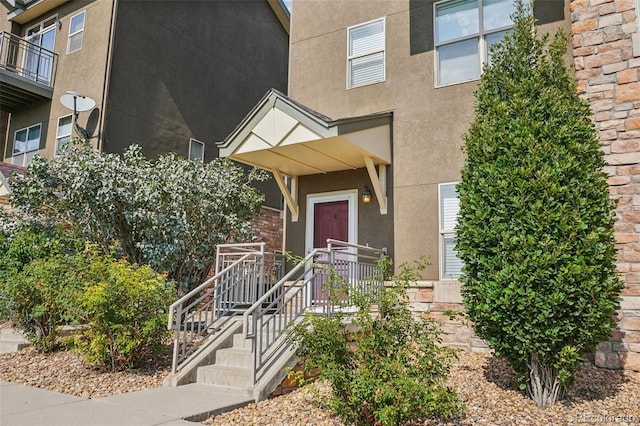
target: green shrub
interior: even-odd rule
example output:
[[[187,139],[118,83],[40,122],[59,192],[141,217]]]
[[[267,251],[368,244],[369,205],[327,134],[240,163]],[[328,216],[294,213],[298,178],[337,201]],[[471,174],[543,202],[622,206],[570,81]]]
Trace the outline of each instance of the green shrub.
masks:
[[[297,349],[297,354],[305,372],[318,372],[318,378],[326,380],[331,385],[332,393],[327,402],[330,409],[348,424],[367,424],[396,425],[427,417],[452,418],[461,411],[462,406],[453,390],[443,385],[455,355],[454,350],[440,346],[439,327],[434,321],[414,319],[407,307],[406,286],[417,278],[416,269],[403,265],[395,286],[385,289],[378,294],[357,295],[357,291],[349,293],[350,298],[357,309],[352,317],[340,309],[332,316],[308,315],[302,322],[291,329],[290,337]],[[349,286],[333,273],[332,281],[342,288]],[[377,305],[377,312],[371,308]],[[422,262],[417,269],[424,267]]]
[[[46,352],[54,349],[59,326],[74,322],[78,314],[75,297],[82,287],[82,282],[75,272],[83,270],[82,259],[73,255],[84,243],[62,227],[33,226],[23,227],[12,232],[0,232],[0,305],[1,317],[8,319],[24,332],[28,340],[39,350]]]
[[[56,255],[46,259],[36,259],[23,266],[21,271],[16,270],[5,275],[0,285],[4,308],[10,320],[24,332],[25,336],[34,346],[38,351],[47,352],[55,349],[60,326],[75,323],[80,314],[77,302],[78,294],[82,291],[83,283],[81,277],[75,272],[83,269],[82,259],[76,256]]]
[[[175,285],[164,276],[155,272],[148,266],[133,265],[124,260],[115,260],[108,257],[92,256],[87,284],[79,299],[82,307],[86,312],[89,328],[82,338],[77,338],[77,345],[87,363],[115,370],[135,367],[150,357],[161,353],[169,332],[166,327],[168,307],[176,298]]]
[[[506,358],[518,375],[520,386],[541,406],[551,405],[565,392],[579,368],[582,354],[594,351],[598,343],[607,339],[613,327],[619,292],[624,287],[616,272],[613,230],[615,204],[610,198],[603,156],[588,104],[578,96],[571,72],[566,66],[566,35],[560,31],[549,44],[549,36],[537,37],[534,16],[519,0],[514,29],[506,34],[503,42],[493,47],[491,63],[486,67],[476,94],[476,116],[465,138],[466,161],[459,186],[460,202],[456,249],[464,263],[463,294],[465,308],[478,336],[486,340],[495,353]]]

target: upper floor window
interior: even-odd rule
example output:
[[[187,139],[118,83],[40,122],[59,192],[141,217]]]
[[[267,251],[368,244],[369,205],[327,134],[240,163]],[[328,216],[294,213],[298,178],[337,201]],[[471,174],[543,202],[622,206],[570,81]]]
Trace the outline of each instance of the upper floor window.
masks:
[[[61,117],[58,119],[58,123],[56,135],[56,141],[55,154],[59,154],[61,149],[70,142],[71,138],[72,130],[72,114],[67,116]]]
[[[189,159],[195,161],[199,161],[204,162],[204,150],[205,144],[195,139],[190,138],[189,149]]]
[[[54,61],[54,54],[57,16],[53,16],[27,29],[25,38],[29,42],[24,54],[22,68],[25,77],[47,85],[51,84]]]
[[[81,49],[82,48],[84,28],[85,22],[85,11],[84,11],[71,17],[70,22],[69,29],[69,33],[68,46],[67,53],[71,53]]]
[[[33,157],[38,151],[40,146],[41,130],[41,124],[37,124],[24,129],[16,130],[13,145],[13,164],[24,166],[27,166]]]
[[[437,85],[441,86],[478,79],[481,72],[482,64],[490,59],[489,54],[492,45],[501,41],[504,35],[513,25],[511,16],[515,11],[515,5],[513,0],[451,0],[435,3],[435,23],[434,28],[435,36]]]
[[[348,88],[352,88],[380,82],[385,80],[385,20],[383,18],[371,22],[348,28]]]
[[[453,279],[457,278],[461,275],[462,267],[462,261],[459,259],[455,250],[455,229],[457,222],[457,218],[459,211],[459,198],[456,189],[456,183],[439,184],[439,209],[441,253],[441,279]]]

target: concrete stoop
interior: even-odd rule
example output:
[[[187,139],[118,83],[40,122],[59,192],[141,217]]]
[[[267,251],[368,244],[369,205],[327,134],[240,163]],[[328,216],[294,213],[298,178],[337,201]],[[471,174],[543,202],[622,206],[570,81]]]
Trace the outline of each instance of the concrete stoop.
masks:
[[[0,353],[5,353],[16,352],[22,349],[30,346],[30,344],[23,334],[16,330],[11,328],[5,328],[0,331]]]
[[[252,340],[243,338],[241,333],[233,335],[233,343],[231,347],[217,350],[214,364],[197,368],[197,383],[224,387],[243,392],[258,401],[268,398],[271,394],[284,379],[295,362],[295,351],[289,348],[273,359],[271,363],[264,370],[254,386],[252,374],[254,358],[251,348]],[[280,339],[286,339],[283,335]]]

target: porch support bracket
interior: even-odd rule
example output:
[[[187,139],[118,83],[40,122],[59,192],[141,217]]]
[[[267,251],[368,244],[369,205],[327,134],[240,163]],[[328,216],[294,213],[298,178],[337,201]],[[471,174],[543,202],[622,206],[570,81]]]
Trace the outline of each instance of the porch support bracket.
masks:
[[[387,206],[386,183],[386,164],[379,164],[377,171],[372,158],[368,156],[364,156],[365,163],[373,189],[379,204],[380,210],[380,214],[387,215]]]
[[[287,206],[291,212],[292,222],[297,222],[299,214],[298,195],[298,176],[290,176],[291,187],[291,191],[290,191],[283,174],[278,169],[270,169],[285,200]]]

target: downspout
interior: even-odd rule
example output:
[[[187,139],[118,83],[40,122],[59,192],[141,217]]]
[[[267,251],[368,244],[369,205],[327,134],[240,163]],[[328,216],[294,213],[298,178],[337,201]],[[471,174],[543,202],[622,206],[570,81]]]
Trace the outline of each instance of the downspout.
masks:
[[[103,88],[102,99],[100,108],[99,133],[96,150],[98,151],[102,151],[104,134],[104,125],[106,117],[107,97],[110,84],[110,76],[113,52],[113,46],[115,31],[115,23],[117,12],[118,0],[113,0],[112,12],[110,21],[108,45],[107,46],[107,60],[105,64],[105,69],[103,83]]]

